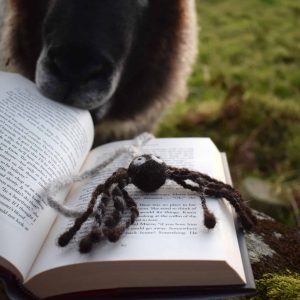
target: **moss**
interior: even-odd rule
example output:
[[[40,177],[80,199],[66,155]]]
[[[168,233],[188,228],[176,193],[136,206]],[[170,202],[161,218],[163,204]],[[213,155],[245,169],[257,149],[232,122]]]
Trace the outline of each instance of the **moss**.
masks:
[[[256,281],[258,295],[250,299],[252,300],[263,300],[267,299],[280,300],[295,300],[300,299],[300,275],[296,273],[287,272],[286,274],[268,273],[264,275],[262,279]]]
[[[252,267],[255,279],[260,279],[265,273],[276,272],[282,272],[287,269],[293,272],[300,274],[300,233],[298,228],[292,228],[283,224],[270,220],[264,219],[266,220],[259,220],[257,224],[254,229],[254,233],[262,237],[264,242],[274,251],[273,257],[266,256],[261,258],[259,262],[252,263]]]
[[[300,2],[292,0],[258,0],[248,1],[230,0],[226,1],[216,0],[196,0],[201,31],[199,33],[199,56],[194,72],[189,81],[190,91],[187,101],[176,105],[163,120],[157,132],[157,136],[210,136],[221,150],[227,152],[235,183],[238,187],[237,179],[241,182],[246,176],[254,175],[275,181],[279,178],[293,177],[293,184],[300,184],[300,173],[296,166],[300,166],[300,71],[300,7]],[[290,183],[284,182],[286,186]]]
[[[238,174],[244,176],[248,175],[253,170],[253,166],[256,167],[256,172],[262,176],[277,176],[276,173],[287,172],[295,167],[294,165],[300,164],[300,141],[299,137],[300,127],[300,110],[296,104],[292,101],[281,102],[275,99],[262,98],[260,99],[253,99],[247,96],[243,87],[237,85],[228,89],[226,94],[222,103],[216,101],[204,102],[195,106],[187,104],[181,103],[168,115],[158,131],[158,136],[210,136],[218,146],[222,150],[227,152],[233,169],[238,168],[239,170]],[[244,152],[249,150],[249,146],[255,159],[249,163],[244,158]]]
[[[200,27],[199,38],[200,42],[199,57],[189,82],[190,92],[186,102],[177,104],[166,116],[157,131],[157,136],[210,136],[220,150],[227,152],[236,187],[247,176],[254,175],[276,183],[278,190],[296,191],[292,195],[295,209],[300,207],[300,190],[291,188],[300,186],[300,105],[300,30],[300,2],[292,0],[254,0],[250,1],[228,0],[196,0]],[[277,253],[270,257],[262,257],[261,262],[252,264],[259,292],[255,299],[300,299],[299,291],[300,255],[300,242],[299,229],[284,226],[270,220],[260,221],[255,232]],[[282,273],[287,269],[294,273]],[[285,200],[292,203],[287,195]],[[266,272],[271,274],[263,276]]]

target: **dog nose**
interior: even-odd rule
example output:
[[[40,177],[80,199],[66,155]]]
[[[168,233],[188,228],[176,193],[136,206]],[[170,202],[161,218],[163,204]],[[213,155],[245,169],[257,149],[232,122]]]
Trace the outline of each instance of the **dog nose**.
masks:
[[[49,72],[50,72],[55,76],[65,81],[70,82],[86,82],[107,78],[112,72],[112,63],[109,58],[99,53],[95,54],[87,47],[77,46],[73,46],[71,45],[67,47],[53,47],[48,50],[46,62],[47,67]]]

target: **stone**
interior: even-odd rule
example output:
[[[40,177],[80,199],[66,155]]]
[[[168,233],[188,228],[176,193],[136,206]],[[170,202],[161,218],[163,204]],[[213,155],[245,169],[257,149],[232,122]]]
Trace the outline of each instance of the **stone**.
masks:
[[[292,227],[282,224],[267,216],[264,219],[262,213],[256,214],[258,217],[258,222],[252,231],[246,234],[246,240],[249,251],[250,259],[254,274],[255,279],[259,279],[266,273],[270,273],[277,272],[284,273],[288,270],[291,272],[300,273],[300,230],[296,227]]]
[[[242,181],[241,191],[245,200],[250,202],[250,206],[255,209],[259,211],[263,212],[276,219],[283,221],[288,219],[291,213],[291,209],[288,202],[283,199],[275,192],[275,188],[273,184],[268,181],[253,177],[247,177]]]

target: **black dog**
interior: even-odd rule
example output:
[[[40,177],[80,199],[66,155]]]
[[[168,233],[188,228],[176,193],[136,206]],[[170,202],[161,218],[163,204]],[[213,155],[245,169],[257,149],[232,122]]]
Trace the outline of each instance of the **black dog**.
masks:
[[[35,81],[40,91],[54,100],[78,107],[90,110],[94,116],[96,129],[96,143],[101,143],[108,140],[131,137],[144,130],[151,130],[170,102],[184,96],[186,80],[196,55],[196,24],[194,0],[50,0],[9,0],[7,19],[4,26],[3,44],[6,52],[7,69],[16,71]]]

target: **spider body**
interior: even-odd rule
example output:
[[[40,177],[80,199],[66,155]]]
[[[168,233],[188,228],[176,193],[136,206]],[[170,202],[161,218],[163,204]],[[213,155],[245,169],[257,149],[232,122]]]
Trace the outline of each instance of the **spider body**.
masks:
[[[240,194],[232,187],[205,174],[184,168],[178,168],[165,164],[159,157],[148,154],[144,154],[133,159],[128,168],[120,168],[109,177],[104,183],[97,186],[93,193],[87,209],[81,216],[76,219],[73,226],[60,236],[58,243],[61,246],[66,246],[82,225],[92,214],[98,197],[102,196],[97,206],[91,231],[80,241],[79,248],[80,252],[85,253],[91,250],[93,244],[103,239],[107,239],[113,242],[117,241],[125,230],[133,223],[139,214],[137,205],[124,188],[130,184],[133,184],[144,192],[152,192],[160,188],[168,179],[173,181],[185,188],[196,192],[200,198],[204,216],[204,224],[206,228],[211,229],[215,227],[216,221],[214,214],[208,208],[206,202],[206,197],[221,198],[225,198],[234,208],[239,218],[244,229],[249,230],[255,225],[256,219],[249,208],[244,202]]]
[[[167,165],[161,160],[157,157],[152,155],[142,155],[144,156],[139,156],[133,160],[129,166],[128,170],[128,174],[133,184],[140,189],[145,192],[152,192],[158,189],[163,185],[164,185],[167,178]]]

